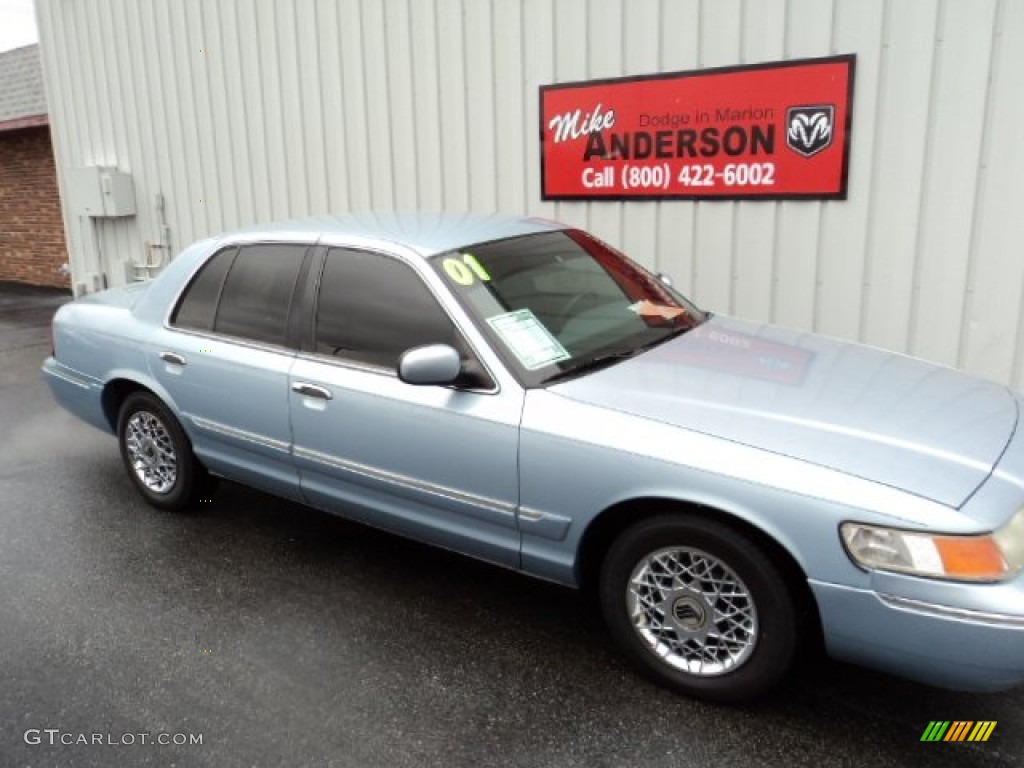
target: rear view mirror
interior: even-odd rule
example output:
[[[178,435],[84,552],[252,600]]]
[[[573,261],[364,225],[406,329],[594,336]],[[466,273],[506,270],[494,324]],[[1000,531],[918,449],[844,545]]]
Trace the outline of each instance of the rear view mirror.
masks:
[[[460,375],[461,367],[459,353],[452,347],[445,344],[433,344],[410,349],[403,353],[399,359],[398,376],[403,382],[413,385],[425,386],[429,385],[442,386],[453,384]]]

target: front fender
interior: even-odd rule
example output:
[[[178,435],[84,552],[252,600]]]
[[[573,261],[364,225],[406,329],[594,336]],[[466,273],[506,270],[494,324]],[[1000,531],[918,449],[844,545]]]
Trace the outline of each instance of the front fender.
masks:
[[[520,491],[523,570],[573,586],[579,583],[578,556],[586,531],[606,510],[639,499],[657,499],[708,508],[758,530],[782,547],[808,576],[851,586],[866,586],[864,573],[855,567],[843,551],[837,527],[842,520],[857,519],[894,524],[894,511],[908,515],[903,524],[912,526],[911,517],[963,525],[956,511],[894,489],[787,457],[696,432],[582,404],[543,390],[529,391],[521,428],[520,459]],[[568,520],[568,529],[561,540],[539,535],[544,526],[526,521],[530,517]]]

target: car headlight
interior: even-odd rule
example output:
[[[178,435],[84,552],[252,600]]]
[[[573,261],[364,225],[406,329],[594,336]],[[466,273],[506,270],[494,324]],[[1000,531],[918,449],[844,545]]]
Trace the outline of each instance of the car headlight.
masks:
[[[993,534],[993,538],[1001,550],[1013,573],[1024,568],[1024,507],[1009,521]]]
[[[1024,508],[992,535],[951,535],[902,530],[850,522],[840,525],[841,536],[850,558],[862,568],[893,571],[934,578],[962,581],[1000,581],[1017,573],[1024,564]]]

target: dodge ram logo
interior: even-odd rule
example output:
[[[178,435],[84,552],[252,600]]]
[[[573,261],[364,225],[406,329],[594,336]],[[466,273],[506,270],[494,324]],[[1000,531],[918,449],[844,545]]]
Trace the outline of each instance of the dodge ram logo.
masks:
[[[786,115],[787,132],[786,136],[787,146],[796,153],[808,158],[827,148],[832,143],[834,116],[834,105],[811,105],[788,108]]]

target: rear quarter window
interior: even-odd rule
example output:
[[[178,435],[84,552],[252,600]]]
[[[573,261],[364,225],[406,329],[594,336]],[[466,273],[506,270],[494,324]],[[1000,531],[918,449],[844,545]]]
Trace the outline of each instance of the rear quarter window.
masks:
[[[171,319],[171,324],[185,328],[209,331],[213,329],[217,306],[224,280],[238,251],[234,246],[220,251],[207,261],[194,277],[186,289]]]

